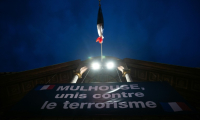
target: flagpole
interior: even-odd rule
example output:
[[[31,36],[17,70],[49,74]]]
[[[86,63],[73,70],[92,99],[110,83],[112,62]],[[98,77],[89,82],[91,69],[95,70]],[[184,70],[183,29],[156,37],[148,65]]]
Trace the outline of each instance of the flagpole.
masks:
[[[102,61],[102,42],[101,44],[101,63]]]

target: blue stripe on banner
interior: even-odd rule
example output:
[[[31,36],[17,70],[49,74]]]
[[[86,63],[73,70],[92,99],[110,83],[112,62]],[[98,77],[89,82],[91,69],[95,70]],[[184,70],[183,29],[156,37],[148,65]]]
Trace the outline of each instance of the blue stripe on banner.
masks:
[[[175,112],[173,110],[168,103],[160,102],[160,103],[165,111],[168,112]]]
[[[35,90],[39,90],[44,86],[39,86],[35,88]]]

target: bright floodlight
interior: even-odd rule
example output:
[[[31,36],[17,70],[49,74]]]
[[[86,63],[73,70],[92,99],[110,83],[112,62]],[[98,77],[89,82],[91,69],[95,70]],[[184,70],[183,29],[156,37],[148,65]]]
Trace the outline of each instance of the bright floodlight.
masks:
[[[100,69],[100,64],[96,62],[94,63],[92,63],[92,68],[96,70],[99,69]]]
[[[106,65],[106,66],[108,69],[112,69],[114,67],[114,63],[112,62],[108,62]]]

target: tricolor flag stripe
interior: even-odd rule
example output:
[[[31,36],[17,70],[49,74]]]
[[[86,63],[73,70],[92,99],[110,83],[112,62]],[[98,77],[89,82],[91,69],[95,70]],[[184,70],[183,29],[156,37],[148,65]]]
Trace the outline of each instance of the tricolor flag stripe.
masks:
[[[177,102],[177,103],[181,108],[182,110],[191,111],[191,110],[185,103],[181,102]]]
[[[42,85],[41,87],[41,85],[37,87],[36,86],[35,90],[47,90],[52,89],[56,86],[54,85]]]
[[[166,112],[174,112],[183,111],[188,110],[186,111],[191,111],[191,109],[183,102],[170,102],[168,103],[160,102],[161,105]]]
[[[45,90],[51,85],[45,85],[39,90]]]
[[[166,112],[173,112],[173,110],[168,103],[166,103],[160,102],[161,105]]]
[[[38,86],[34,89],[36,90],[40,90],[43,86]]]
[[[46,89],[53,89],[55,85],[51,85]]]
[[[170,105],[174,112],[181,111],[182,111],[182,110],[176,102],[170,102],[169,105]]]

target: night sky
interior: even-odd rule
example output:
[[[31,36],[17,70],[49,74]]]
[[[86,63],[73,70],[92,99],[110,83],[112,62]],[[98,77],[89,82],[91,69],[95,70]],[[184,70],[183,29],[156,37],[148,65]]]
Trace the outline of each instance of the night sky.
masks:
[[[100,44],[95,42],[98,36],[97,29],[98,0],[15,0],[0,0],[0,72],[18,72],[56,64],[76,60],[78,59],[85,60],[91,57],[100,56]],[[104,32],[103,55],[117,57],[121,59],[128,58],[182,66],[200,68],[200,0],[101,0],[102,10],[104,18]]]

